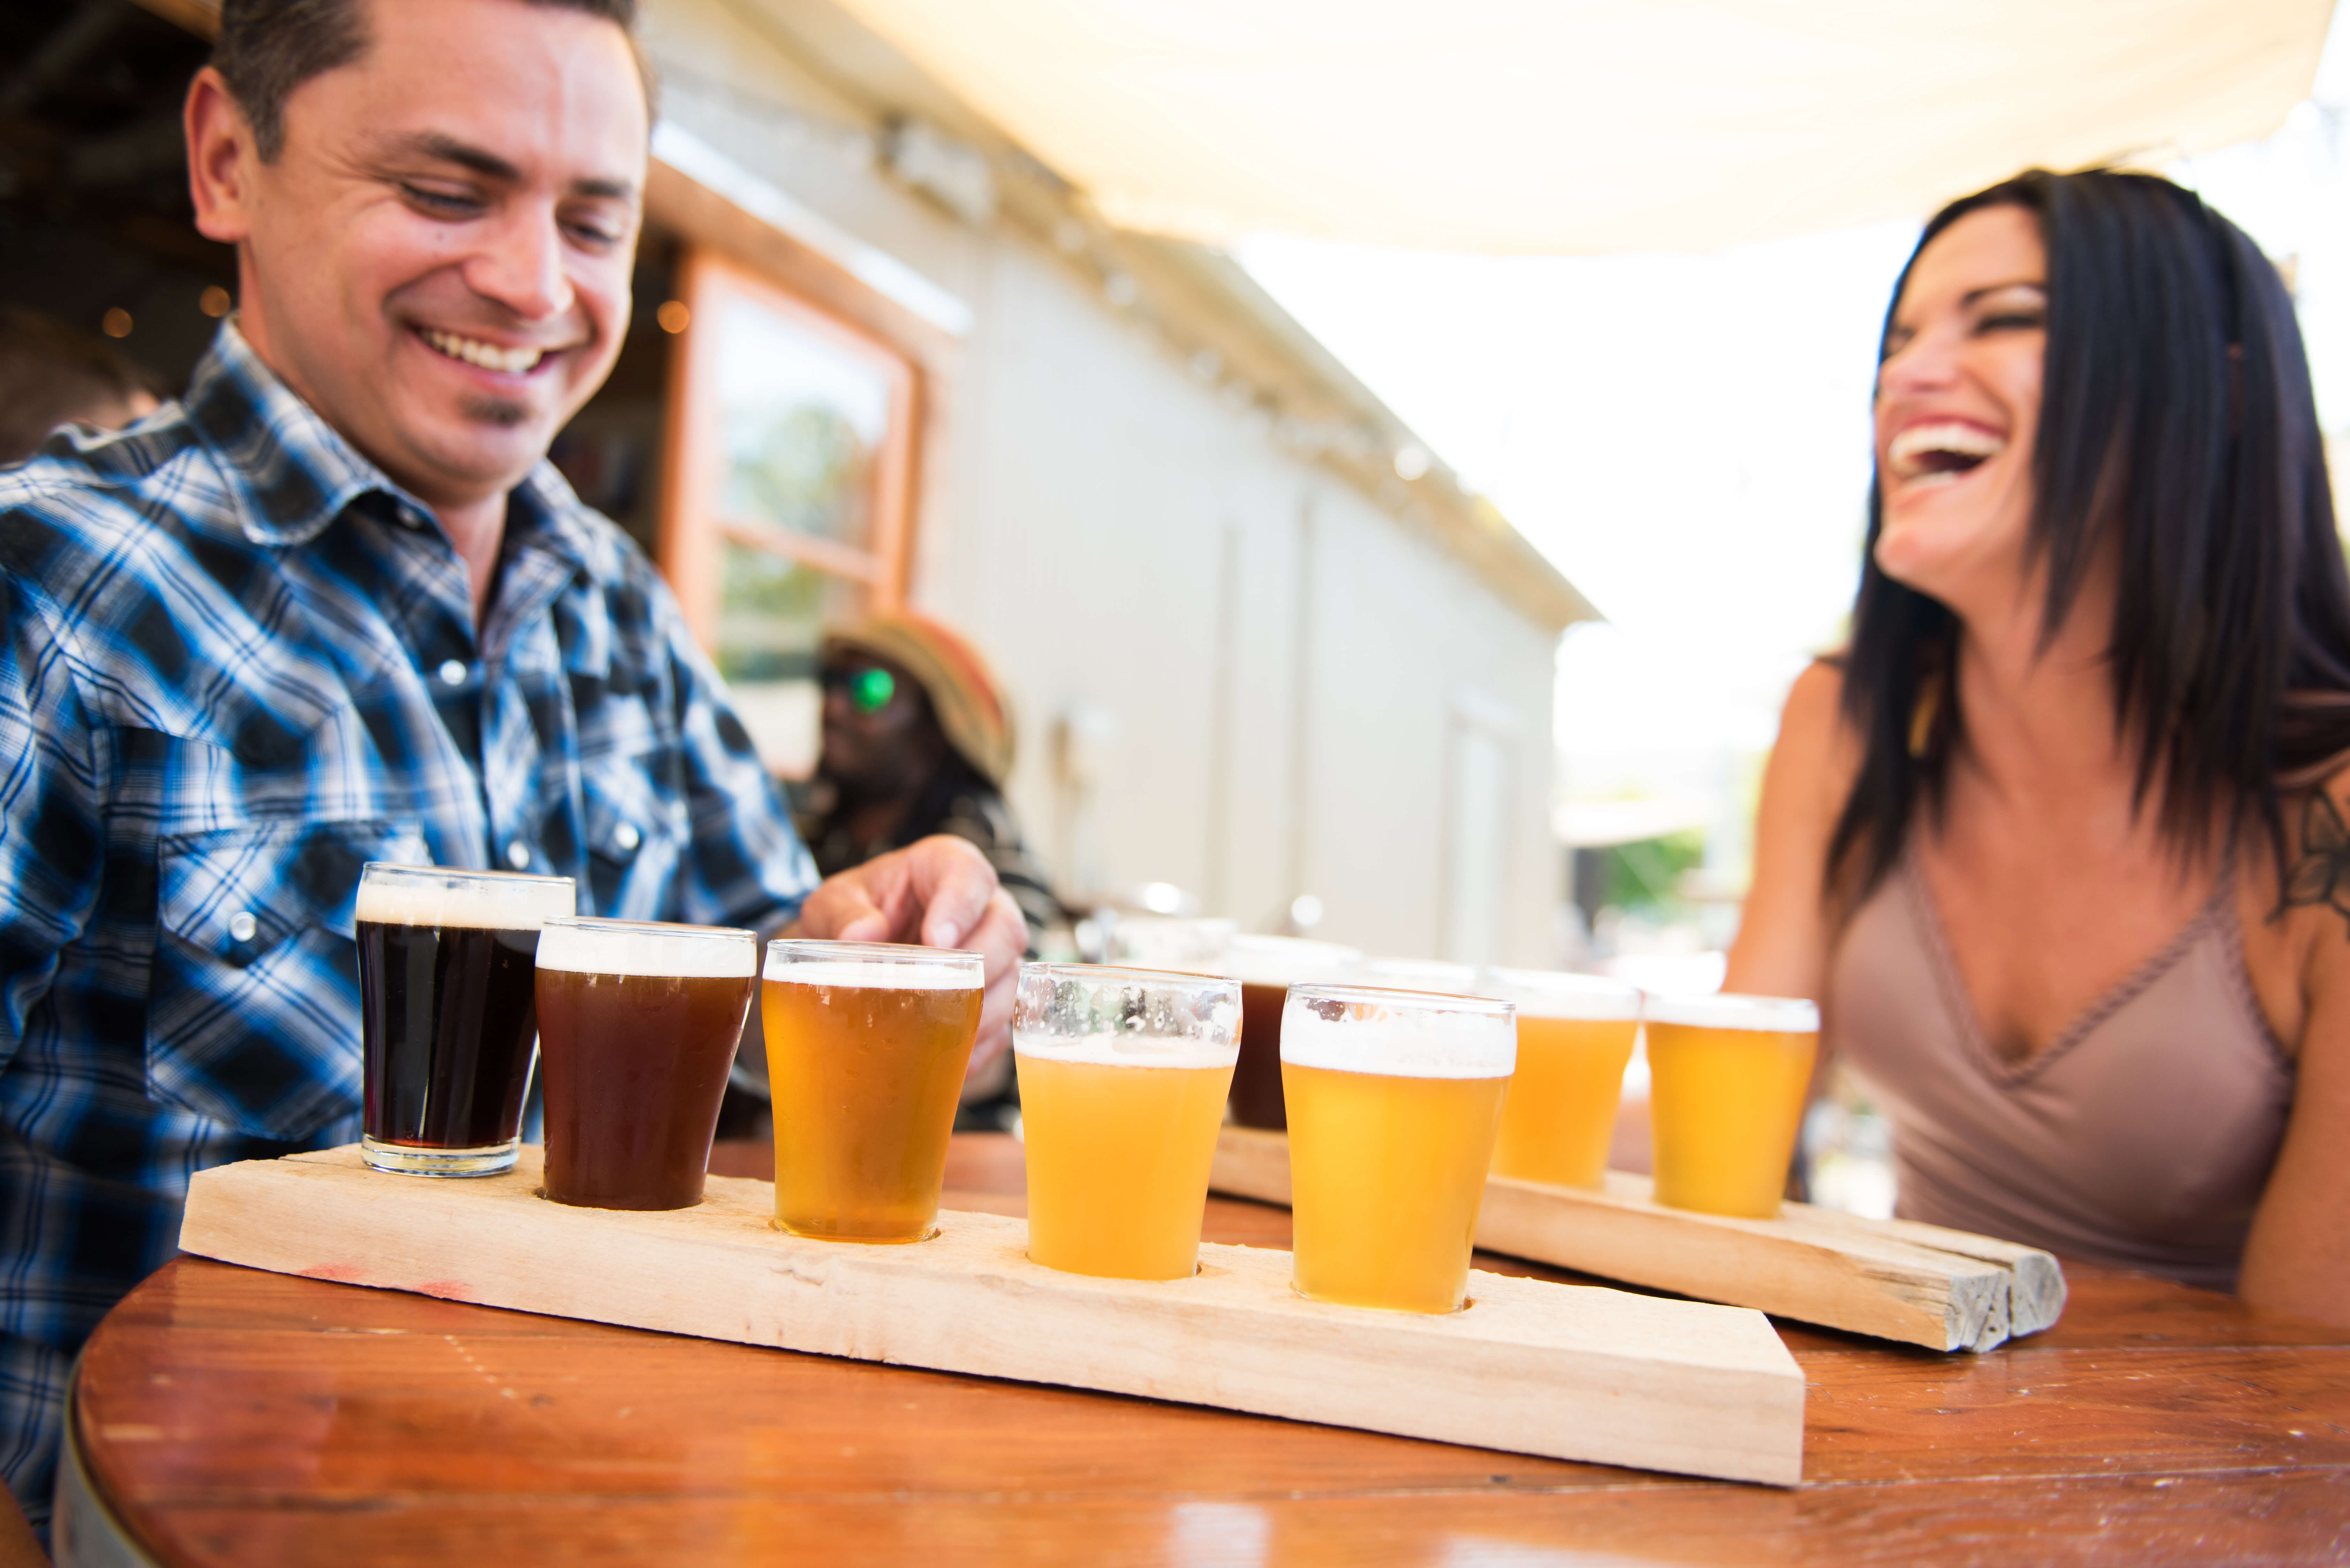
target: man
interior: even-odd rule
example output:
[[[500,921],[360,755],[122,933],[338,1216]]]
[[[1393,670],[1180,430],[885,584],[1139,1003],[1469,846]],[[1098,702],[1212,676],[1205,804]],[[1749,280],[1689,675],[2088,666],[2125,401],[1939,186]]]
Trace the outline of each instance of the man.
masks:
[[[592,913],[740,925],[981,949],[990,962],[980,1060],[1002,1050],[1023,922],[975,848],[937,837],[821,885],[713,676],[650,566],[542,461],[551,437],[604,379],[622,341],[650,113],[632,36],[633,0],[226,0],[215,62],[192,83],[184,118],[198,228],[239,248],[240,301],[179,408],[119,438],[85,438],[0,478],[0,1461],[29,1516],[46,1515],[64,1379],[75,1349],[114,1300],[172,1253],[188,1174],[215,1162],[350,1140],[359,1103],[352,898],[362,861],[394,859],[570,874]]]

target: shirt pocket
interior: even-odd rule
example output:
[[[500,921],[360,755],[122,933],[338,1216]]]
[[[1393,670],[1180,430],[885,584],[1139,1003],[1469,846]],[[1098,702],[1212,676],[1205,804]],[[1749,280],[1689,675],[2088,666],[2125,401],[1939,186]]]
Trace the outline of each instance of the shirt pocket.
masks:
[[[147,1012],[146,1086],[151,1099],[205,1116],[240,1132],[281,1140],[302,1139],[359,1109],[362,1091],[354,907],[359,873],[369,859],[430,865],[431,856],[416,825],[380,820],[276,824],[164,837],[158,845],[158,929]]]
[[[615,758],[582,772],[582,798],[589,894],[594,912],[611,919],[676,919],[675,888],[690,833],[683,803],[659,786],[659,753],[633,758]]]

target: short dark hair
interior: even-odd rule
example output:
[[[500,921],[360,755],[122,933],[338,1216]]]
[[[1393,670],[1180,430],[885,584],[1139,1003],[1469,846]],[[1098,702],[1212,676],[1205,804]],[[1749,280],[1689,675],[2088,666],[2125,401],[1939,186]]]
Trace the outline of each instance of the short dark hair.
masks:
[[[252,127],[261,161],[274,161],[284,147],[284,103],[296,88],[313,78],[359,60],[368,47],[364,0],[222,0],[219,31],[211,60]],[[650,103],[653,78],[636,43],[637,0],[525,0],[528,4],[577,11],[615,23],[629,37]]]
[[[68,421],[110,422],[112,413],[131,405],[141,392],[161,399],[165,391],[157,379],[103,340],[48,315],[20,306],[0,305],[0,464],[14,463],[32,454],[54,428]]]
[[[2151,175],[2100,170],[2061,175],[2035,169],[1952,204],[1930,220],[1895,290],[1887,333],[1918,254],[1962,216],[2006,205],[2033,214],[2047,250],[2048,314],[2028,548],[2046,570],[2043,645],[2072,611],[2098,548],[2117,542],[2120,571],[2108,662],[2114,718],[2134,744],[2137,805],[2154,807],[2162,839],[2189,860],[2210,850],[2215,822],[2229,846],[2247,826],[2264,828],[2283,876],[2285,797],[2319,784],[2350,758],[2350,587],[2294,305],[2277,269],[2245,234],[2181,186]],[[1861,895],[1893,867],[1917,811],[1939,810],[1952,748],[1964,733],[1956,682],[1957,619],[1944,605],[1888,577],[1874,560],[1882,514],[1881,485],[1874,487],[1851,641],[1843,659],[1843,709],[1865,746],[1861,770],[1834,832],[1830,889]]]

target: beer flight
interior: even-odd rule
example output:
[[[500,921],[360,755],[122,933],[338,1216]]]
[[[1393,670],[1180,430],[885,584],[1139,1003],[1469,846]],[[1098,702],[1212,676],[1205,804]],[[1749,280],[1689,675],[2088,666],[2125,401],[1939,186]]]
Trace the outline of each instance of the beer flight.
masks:
[[[1235,935],[1220,958],[1185,954],[1180,969],[1031,963],[1020,971],[1014,1015],[1033,1262],[1071,1273],[1169,1282],[1195,1273],[1211,1166],[1223,1120],[1287,1128],[1293,1193],[1293,1282],[1302,1296],[1347,1305],[1438,1314],[1461,1310],[1487,1172],[1562,1186],[1598,1186],[1635,1035],[1648,1028],[1659,1202],[1722,1214],[1775,1215],[1816,1048],[1817,1013],[1809,1002],[1724,995],[1660,998],[1596,977],[1373,961],[1332,944]],[[916,1243],[934,1235],[954,1110],[980,1021],[984,974],[979,954],[910,946],[793,940],[760,944],[750,930],[578,917],[569,878],[369,863],[357,898],[365,1075],[362,1157],[377,1171],[473,1178],[513,1169],[535,1052],[545,1094],[545,1199],[578,1207],[648,1210],[699,1204],[721,1102],[749,1006],[761,1006],[775,1120],[775,1227],[792,1235],[843,1243]]]

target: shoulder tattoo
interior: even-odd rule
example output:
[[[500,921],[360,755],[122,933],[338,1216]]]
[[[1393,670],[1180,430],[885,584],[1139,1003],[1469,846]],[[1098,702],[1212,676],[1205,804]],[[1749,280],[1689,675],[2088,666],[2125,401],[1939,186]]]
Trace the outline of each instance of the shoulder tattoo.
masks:
[[[2300,847],[2286,879],[2282,900],[2285,908],[2323,906],[2330,908],[2345,919],[2345,933],[2350,933],[2350,829],[2335,804],[2320,789],[2308,796],[2302,815]]]

